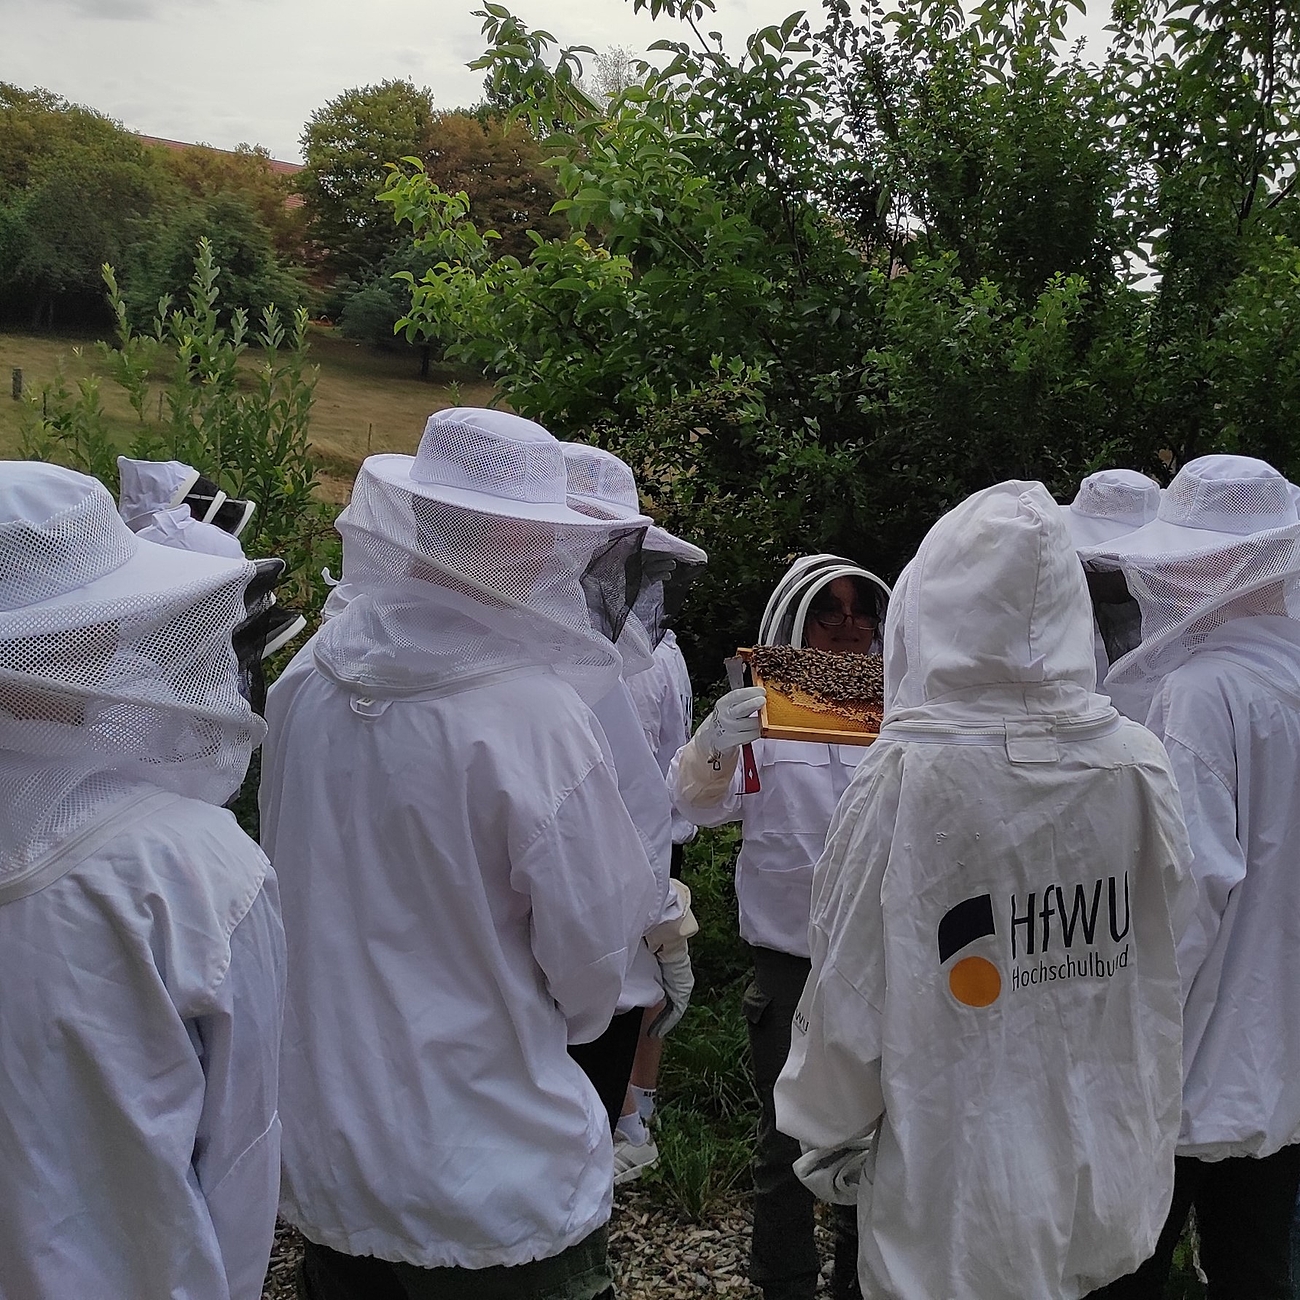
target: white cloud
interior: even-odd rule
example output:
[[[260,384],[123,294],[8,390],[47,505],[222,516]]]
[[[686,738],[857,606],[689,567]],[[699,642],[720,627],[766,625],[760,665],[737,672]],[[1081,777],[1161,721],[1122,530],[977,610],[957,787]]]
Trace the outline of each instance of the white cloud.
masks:
[[[88,17],[110,20],[130,20],[154,18],[160,12],[161,6],[158,0],[66,0],[67,7]]]

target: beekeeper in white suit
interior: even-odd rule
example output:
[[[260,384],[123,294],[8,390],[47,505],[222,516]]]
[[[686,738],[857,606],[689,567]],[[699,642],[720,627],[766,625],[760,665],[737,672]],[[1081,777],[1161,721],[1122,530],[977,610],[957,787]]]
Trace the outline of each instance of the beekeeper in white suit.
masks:
[[[151,541],[180,549],[241,559],[245,555],[239,537],[254,512],[255,502],[230,498],[195,469],[177,460],[157,461],[119,456],[117,460],[120,487],[119,512],[131,530]]]
[[[620,791],[643,840],[658,880],[658,898],[648,922],[646,939],[633,964],[610,1029],[597,1041],[572,1051],[596,1085],[609,1110],[615,1141],[614,1184],[629,1182],[657,1159],[657,1149],[628,1090],[645,1023],[645,1035],[659,1044],[685,1013],[694,985],[688,940],[698,927],[690,908],[690,890],[681,880],[671,879],[673,839],[672,806],[658,759],[645,732],[629,683],[655,673],[654,648],[662,615],[662,587],[679,558],[690,562],[703,552],[652,524],[636,558],[637,601],[612,611],[588,601],[594,626],[618,645],[623,662],[623,677],[613,691],[592,706],[613,752]],[[570,508],[595,517],[631,524],[642,519],[634,473],[620,458],[596,446],[563,442]]]
[[[1170,1202],[1180,1097],[1180,993],[1174,937],[1190,904],[1189,849],[1168,760],[1156,739],[1095,694],[1090,607],[1083,573],[1057,507],[1040,484],[1016,482],[978,492],[934,526],[895,589],[885,647],[886,723],[839,808],[817,871],[812,909],[812,974],[797,1013],[790,1059],[777,1086],[777,1123],[808,1150],[799,1171],[825,1198],[858,1205],[861,1289],[868,1300],[1072,1300],[1131,1269],[1152,1250]]]
[[[1084,477],[1072,502],[1059,508],[1078,552],[1115,540],[1156,519],[1162,491],[1152,478],[1133,470],[1119,468],[1099,471]],[[1144,723],[1150,703],[1150,693],[1119,685],[1105,684],[1112,654],[1117,658],[1136,644],[1136,620],[1126,620],[1122,615],[1126,593],[1120,591],[1118,601],[1109,600],[1110,591],[1106,583],[1091,575],[1090,588],[1094,611],[1094,648],[1099,692],[1108,695],[1116,710],[1136,721]]]
[[[789,1050],[792,1017],[809,971],[808,922],[814,865],[822,852],[830,819],[864,752],[861,747],[759,739],[762,689],[749,687],[725,694],[671,765],[668,780],[678,810],[693,824],[711,826],[741,820],[743,840],[735,869],[740,931],[754,959],[754,977],[745,993],[744,1008],[760,1110],[753,1174],[755,1197],[749,1274],[768,1300],[808,1300],[817,1290],[819,1275],[812,1198],[791,1171],[800,1148],[777,1130],[771,1093]],[[878,648],[890,591],[879,578],[840,556],[812,555],[797,559],[774,591],[759,627],[759,644],[790,644],[828,651],[867,653]],[[852,1216],[836,1216],[832,1294],[836,1300],[852,1300],[857,1294]],[[751,741],[761,787],[745,795],[740,746]]]
[[[670,560],[673,570],[638,599],[637,615],[650,630],[654,650],[650,669],[627,679],[641,725],[665,780],[675,754],[690,738],[693,722],[693,688],[684,656],[671,625],[708,561],[705,551],[656,527],[647,534],[646,551]],[[655,1111],[664,1039],[643,1034],[634,1063],[621,1141],[616,1139],[615,1159],[616,1182],[629,1180],[658,1159],[658,1150],[648,1126]],[[682,878],[686,844],[695,838],[698,829],[674,807],[672,811],[672,849],[670,873],[674,881]]]
[[[125,1296],[135,1300],[257,1300],[272,1244],[279,1171],[277,1076],[285,952],[273,877],[264,856],[220,805],[236,790],[264,728],[240,695],[232,639],[253,564],[168,549],[137,538],[119,518],[111,495],[99,482],[67,469],[29,462],[4,462],[0,469],[0,1032],[0,1292],[8,1300]]]
[[[270,691],[261,796],[263,841],[282,877],[290,961],[282,1087],[285,1117],[283,1214],[308,1238],[302,1293],[309,1297],[401,1295],[589,1299],[611,1293],[604,1234],[611,1204],[612,1149],[608,1120],[595,1090],[565,1049],[607,1029],[656,898],[656,879],[619,793],[609,749],[589,707],[618,685],[620,656],[589,623],[584,580],[594,601],[617,605],[626,574],[601,564],[629,539],[634,550],[648,519],[613,524],[569,510],[561,446],[537,424],[500,412],[456,408],[431,416],[415,456],[368,457],[339,521],[350,600],[303,649]]]
[[[1296,855],[1300,826],[1300,528],[1289,484],[1265,462],[1241,456],[1207,456],[1184,465],[1164,494],[1156,522],[1084,554],[1091,567],[1118,571],[1140,611],[1141,643],[1112,667],[1111,677],[1154,695],[1146,724],[1164,741],[1177,779],[1195,856],[1196,912],[1177,950],[1185,995],[1184,1045],[1185,1083],[1175,1199],[1166,1228],[1151,1263],[1106,1293],[1117,1298],[1159,1296],[1189,1207],[1194,1206],[1210,1293],[1269,1300],[1289,1296],[1288,1232],[1300,1171],[1300,883]]]

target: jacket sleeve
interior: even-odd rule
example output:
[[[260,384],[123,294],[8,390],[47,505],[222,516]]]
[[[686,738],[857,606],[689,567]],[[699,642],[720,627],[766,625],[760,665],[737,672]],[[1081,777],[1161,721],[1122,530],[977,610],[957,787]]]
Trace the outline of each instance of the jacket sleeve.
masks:
[[[775,1087],[777,1128],[809,1149],[839,1148],[854,1142],[875,1125],[885,1110],[881,1084],[881,1013],[834,964],[814,957],[813,969],[794,1017],[790,1054]],[[826,936],[814,929],[811,934],[814,950],[826,948]]]
[[[626,683],[639,721],[651,752],[656,755],[660,749],[663,724],[663,702],[667,684],[661,664],[657,660],[650,668],[627,679]]]
[[[775,1087],[777,1127],[809,1149],[826,1150],[857,1143],[877,1124],[884,1110],[881,1076],[883,999],[885,980],[884,932],[880,885],[886,853],[869,851],[870,825],[859,828],[863,797],[859,794],[850,806],[842,803],[830,827],[826,851],[816,870],[810,939],[811,973],[794,1017],[790,1054]]]
[[[1202,757],[1178,739],[1169,736],[1164,741],[1176,779],[1193,854],[1192,869],[1194,904],[1189,921],[1177,945],[1177,956],[1183,996],[1185,1002],[1220,930],[1232,891],[1246,876],[1246,857],[1236,835],[1238,821],[1235,794]]]
[[[277,1114],[278,1069],[285,974],[284,941],[275,879],[270,871],[252,905],[231,934],[231,962],[214,998],[213,1009],[190,1023],[199,1046],[205,1083],[204,1098],[194,1147],[193,1168],[207,1205],[224,1264],[231,1300],[259,1300],[273,1243],[279,1185],[280,1126]]]
[[[683,817],[696,826],[716,827],[742,818],[741,779],[739,769],[739,750],[722,756],[720,769],[714,769],[696,739],[692,738],[673,758],[666,778],[674,807]]]
[[[615,1010],[624,979],[658,899],[658,881],[643,844],[625,808],[610,766],[601,761],[564,797],[556,811],[522,849],[512,866],[512,887],[530,898],[532,951],[566,1023],[570,1043],[590,1042],[605,1030]]]

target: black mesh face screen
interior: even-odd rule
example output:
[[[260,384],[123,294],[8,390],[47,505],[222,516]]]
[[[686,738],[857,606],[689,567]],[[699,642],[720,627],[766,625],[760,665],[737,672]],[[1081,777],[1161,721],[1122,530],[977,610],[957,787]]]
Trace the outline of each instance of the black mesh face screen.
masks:
[[[238,666],[241,691],[256,714],[263,715],[267,688],[262,662],[274,608],[274,593],[285,572],[285,562],[277,557],[256,560],[256,572],[245,590],[245,616],[233,630],[232,637]]]
[[[635,607],[636,614],[645,629],[652,647],[658,646],[668,626],[665,601],[669,584],[662,580],[645,582]]]
[[[636,528],[619,534],[611,539],[594,554],[582,576],[581,581],[592,625],[611,641],[617,641],[641,589],[642,577],[642,546],[645,528]]]
[[[670,627],[675,621],[692,589],[703,573],[706,567],[706,563],[695,563],[678,559],[669,580],[664,584],[663,611],[665,625]]]
[[[1129,594],[1123,573],[1117,571],[1085,569],[1095,619],[1105,647],[1108,663],[1112,665],[1124,655],[1137,648],[1142,639],[1140,604]]]

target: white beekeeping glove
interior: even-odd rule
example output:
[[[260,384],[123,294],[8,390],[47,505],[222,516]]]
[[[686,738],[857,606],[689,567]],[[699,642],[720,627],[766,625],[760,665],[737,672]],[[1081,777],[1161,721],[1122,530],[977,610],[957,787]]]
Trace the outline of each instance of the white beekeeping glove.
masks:
[[[660,979],[665,995],[665,1006],[647,1030],[648,1036],[664,1038],[680,1020],[688,1006],[694,985],[693,970],[690,961],[687,941],[699,928],[690,906],[691,900],[689,888],[680,880],[672,880],[670,884],[674,895],[665,911],[672,913],[672,919],[662,921],[647,934],[646,941],[659,964]]]
[[[741,687],[722,696],[696,733],[711,759],[717,759],[735,752],[743,745],[759,739],[761,734],[759,711],[766,700],[766,690],[761,687]]]
[[[681,793],[689,802],[704,806],[717,805],[726,796],[739,759],[741,746],[761,738],[761,724],[759,711],[766,699],[766,691],[759,686],[734,690],[722,696],[682,751],[678,761]]]
[[[660,948],[655,954],[659,967],[659,977],[664,993],[664,1006],[646,1031],[649,1037],[663,1038],[677,1025],[688,1007],[694,986],[694,977],[686,939],[679,939]]]

